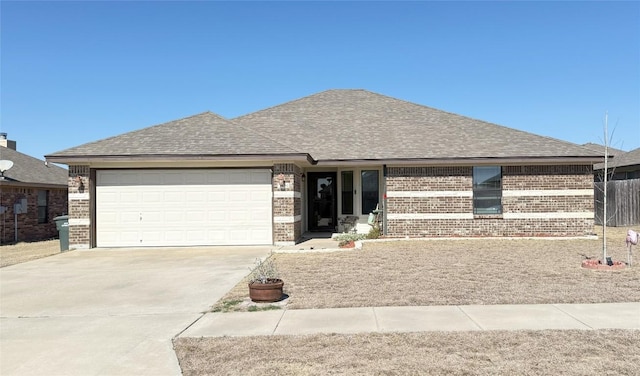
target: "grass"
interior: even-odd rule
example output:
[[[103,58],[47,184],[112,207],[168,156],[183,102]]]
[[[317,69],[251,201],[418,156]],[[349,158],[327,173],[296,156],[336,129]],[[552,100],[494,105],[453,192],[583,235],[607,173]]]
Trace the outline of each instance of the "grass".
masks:
[[[275,310],[279,310],[283,308],[281,307],[276,305],[272,305],[268,304],[270,305],[259,305],[261,306],[256,305],[252,305],[247,308],[247,311],[251,312],[266,311]]]
[[[636,375],[640,374],[640,331],[614,330],[581,331],[577,330],[549,331],[432,332],[427,334],[411,333],[340,335],[325,334],[308,336],[232,337],[212,338],[178,338],[174,343],[184,376],[209,375],[331,375],[343,374],[356,375],[418,375],[429,374],[442,375]]]
[[[348,307],[493,304],[595,303],[640,301],[640,265],[620,271],[610,272],[588,270],[580,267],[585,257],[601,258],[602,241],[598,240],[526,240],[475,239],[471,240],[427,240],[366,243],[361,251],[329,253],[275,254],[275,258],[288,295],[287,309],[329,308]],[[608,253],[616,260],[626,261],[625,235],[627,228],[608,228]],[[228,301],[245,299],[249,295],[244,279],[226,295],[216,306]]]
[[[61,253],[60,250],[59,240],[46,240],[48,241],[32,242],[21,242],[16,244],[0,246],[0,267],[4,267],[21,263]]]
[[[640,264],[622,271],[597,271],[582,269],[579,264],[587,257],[601,258],[602,240],[519,240],[476,239],[470,240],[440,240],[367,243],[361,251],[332,253],[276,254],[276,261],[288,295],[287,309],[377,306],[494,304],[581,303],[640,301]],[[184,375],[324,375],[339,374],[362,375],[405,375],[438,374],[461,375],[529,375],[552,374],[575,375],[640,375],[640,330],[545,330],[528,331],[435,332],[423,333],[366,333],[355,335],[324,334],[305,336],[234,337],[210,338],[178,338],[173,343]],[[615,260],[626,261],[625,228],[608,228],[608,252]],[[242,281],[219,302],[247,299],[246,281]]]

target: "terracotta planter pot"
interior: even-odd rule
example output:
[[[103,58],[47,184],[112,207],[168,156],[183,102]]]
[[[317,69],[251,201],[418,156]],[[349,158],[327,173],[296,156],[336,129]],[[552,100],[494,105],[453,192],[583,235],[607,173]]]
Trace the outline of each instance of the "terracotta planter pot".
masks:
[[[250,299],[255,302],[275,302],[281,300],[283,295],[283,288],[284,282],[279,279],[274,279],[276,280],[271,280],[267,283],[258,283],[254,282],[249,284]]]

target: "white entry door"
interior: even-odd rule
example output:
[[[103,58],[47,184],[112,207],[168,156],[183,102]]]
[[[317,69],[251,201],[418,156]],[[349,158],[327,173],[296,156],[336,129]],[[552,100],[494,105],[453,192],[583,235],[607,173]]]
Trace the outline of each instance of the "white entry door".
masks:
[[[96,241],[98,247],[165,246],[229,245],[255,245],[272,244],[272,204],[271,171],[264,169],[231,169],[155,170],[98,170],[96,174]]]

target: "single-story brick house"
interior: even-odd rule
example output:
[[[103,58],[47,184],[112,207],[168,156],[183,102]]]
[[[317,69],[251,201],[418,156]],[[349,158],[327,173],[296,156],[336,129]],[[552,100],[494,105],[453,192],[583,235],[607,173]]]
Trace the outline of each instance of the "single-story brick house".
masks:
[[[295,244],[305,232],[342,230],[346,218],[356,218],[358,231],[368,231],[367,218],[376,207],[383,209],[384,233],[390,237],[471,236],[578,236],[593,232],[593,164],[598,162],[598,154],[581,146],[465,117],[363,90],[329,90],[229,120],[207,112],[64,150],[47,156],[48,161],[69,164],[70,242],[72,247],[280,244]]]
[[[16,151],[16,142],[8,140],[6,133],[0,133],[0,160],[7,160],[13,162],[13,166],[4,172],[0,180],[0,244],[13,243],[19,241],[36,241],[57,237],[58,233],[53,218],[67,213],[68,185],[68,170],[48,163],[44,161]]]
[[[621,180],[636,179],[640,178],[640,148],[637,148],[628,152],[620,151],[618,152],[614,151],[614,158],[608,162],[607,167],[609,171],[609,180]],[[603,162],[595,164],[594,169],[596,177],[600,177],[599,181],[603,179],[604,164]],[[610,150],[609,153],[613,153]]]

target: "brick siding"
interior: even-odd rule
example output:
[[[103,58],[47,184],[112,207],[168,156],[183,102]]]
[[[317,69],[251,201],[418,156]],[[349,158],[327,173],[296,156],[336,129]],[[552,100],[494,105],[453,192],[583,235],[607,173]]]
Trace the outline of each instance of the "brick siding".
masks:
[[[6,210],[4,214],[0,214],[0,244],[15,243],[15,222],[14,203],[23,198],[27,200],[27,212],[22,214],[17,214],[17,234],[18,242],[27,241],[36,241],[57,238],[58,234],[57,228],[53,218],[60,215],[67,214],[67,189],[63,188],[33,187],[5,187],[0,188],[0,205],[4,206]],[[45,223],[38,223],[38,191],[43,190],[48,191],[48,199],[47,218]]]
[[[301,216],[302,212],[301,191],[302,184],[301,177],[301,169],[297,166],[293,164],[275,164],[273,168],[273,179],[272,183],[274,193],[273,204],[273,215],[274,219],[273,228],[273,240],[274,244],[283,243],[295,243],[302,237],[302,223]],[[279,195],[276,192],[287,192]]]
[[[90,186],[90,168],[87,166],[77,166],[71,165],[69,168],[68,187],[69,195],[69,218],[70,222],[69,231],[69,244],[70,248],[86,248],[90,247],[91,237],[91,230],[90,221],[91,217]]]
[[[503,187],[502,215],[483,216],[473,215],[473,179],[471,166],[457,167],[391,167],[387,169],[386,185],[389,196],[386,204],[387,218],[386,235],[399,237],[464,236],[581,236],[593,232],[593,174],[591,165],[568,165],[564,166],[511,166],[503,167],[502,183]],[[510,218],[517,216],[530,216],[530,218]],[[448,216],[457,216],[465,218],[445,218]],[[538,194],[545,190],[551,193]],[[511,191],[507,196],[504,191]]]

